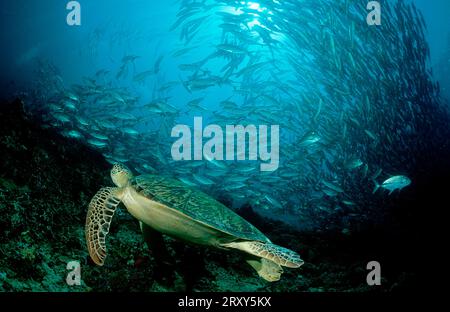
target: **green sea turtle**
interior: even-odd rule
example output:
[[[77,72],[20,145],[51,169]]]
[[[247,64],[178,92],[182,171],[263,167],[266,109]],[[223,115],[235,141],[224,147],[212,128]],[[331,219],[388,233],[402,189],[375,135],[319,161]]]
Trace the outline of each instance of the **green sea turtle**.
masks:
[[[88,250],[91,257],[97,265],[103,265],[106,257],[106,245],[105,241],[116,208],[122,202],[132,216],[140,221],[141,229],[144,235],[150,231],[156,231],[187,242],[203,245],[212,246],[223,249],[236,249],[247,253],[247,261],[257,272],[261,277],[268,281],[278,281],[283,271],[281,266],[292,268],[299,268],[303,263],[298,254],[288,249],[275,245],[255,227],[225,206],[206,194],[174,179],[155,175],[143,175],[135,177],[127,167],[121,164],[115,164],[110,172],[112,180],[117,187],[104,187],[91,200],[87,214],[85,230]]]

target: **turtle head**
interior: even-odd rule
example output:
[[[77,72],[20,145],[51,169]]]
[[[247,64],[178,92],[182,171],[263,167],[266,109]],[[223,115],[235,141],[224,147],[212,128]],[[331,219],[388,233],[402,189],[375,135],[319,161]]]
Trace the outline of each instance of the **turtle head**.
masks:
[[[122,164],[119,163],[115,163],[111,171],[111,178],[114,184],[119,187],[124,187],[128,185],[130,181],[133,177],[133,175],[130,169],[126,166]]]

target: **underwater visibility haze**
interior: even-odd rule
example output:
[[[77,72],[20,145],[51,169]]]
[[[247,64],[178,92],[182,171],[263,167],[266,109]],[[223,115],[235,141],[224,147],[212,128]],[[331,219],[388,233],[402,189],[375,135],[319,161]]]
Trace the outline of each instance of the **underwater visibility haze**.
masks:
[[[1,5],[1,63],[0,154],[0,291],[157,291],[388,292],[398,290],[421,290],[425,268],[432,257],[423,256],[438,243],[442,209],[440,198],[445,194],[450,175],[450,22],[450,4],[445,1],[288,0],[70,1],[2,1]]]

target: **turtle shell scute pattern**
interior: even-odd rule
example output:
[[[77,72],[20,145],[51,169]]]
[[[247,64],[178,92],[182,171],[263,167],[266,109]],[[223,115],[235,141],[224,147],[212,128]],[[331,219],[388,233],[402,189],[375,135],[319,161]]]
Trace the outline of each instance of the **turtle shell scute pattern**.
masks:
[[[205,193],[189,186],[178,180],[162,176],[152,175],[142,175],[134,178],[131,182],[131,186],[140,194],[152,200],[177,210],[196,220],[241,239],[268,242],[268,238],[251,224],[231,210]]]

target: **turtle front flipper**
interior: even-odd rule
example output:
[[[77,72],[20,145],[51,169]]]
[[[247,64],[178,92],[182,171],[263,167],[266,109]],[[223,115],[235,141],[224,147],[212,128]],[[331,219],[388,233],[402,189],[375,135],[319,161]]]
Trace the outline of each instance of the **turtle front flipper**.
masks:
[[[161,233],[155,230],[141,221],[140,222],[140,227],[145,241],[148,247],[152,252],[158,264],[171,264],[171,259],[170,254],[165,244],[164,239]]]
[[[224,247],[233,248],[241,250],[253,255],[270,260],[274,262],[279,265],[291,268],[297,268],[301,266],[304,262],[297,253],[293,251],[288,249],[268,242],[252,241],[243,241],[241,242],[233,242],[221,245]]]
[[[113,216],[117,207],[120,203],[120,188],[107,187],[100,189],[92,199],[89,205],[86,220],[85,231],[87,246],[90,256],[96,264],[102,266],[104,263],[106,256],[106,244],[105,240],[108,233]]]

